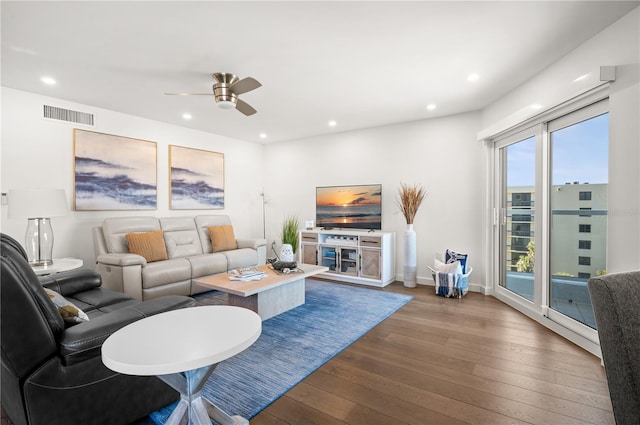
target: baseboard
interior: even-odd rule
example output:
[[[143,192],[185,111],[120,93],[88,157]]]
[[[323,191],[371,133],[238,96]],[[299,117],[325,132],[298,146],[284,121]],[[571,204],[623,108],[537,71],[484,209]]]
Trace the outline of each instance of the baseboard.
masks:
[[[492,290],[479,283],[469,283],[469,291],[474,292],[480,293],[484,295],[492,295]],[[427,277],[421,277],[419,276],[415,279],[418,285],[435,287],[435,285],[431,276]],[[396,281],[403,282],[403,275],[396,275]]]

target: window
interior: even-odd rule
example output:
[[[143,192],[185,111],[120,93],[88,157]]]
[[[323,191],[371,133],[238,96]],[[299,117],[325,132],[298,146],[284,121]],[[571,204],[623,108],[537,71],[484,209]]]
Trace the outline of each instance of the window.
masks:
[[[581,256],[579,256],[578,259],[578,264],[581,265],[590,266],[591,264],[591,257]]]
[[[579,249],[586,249],[590,250],[591,248],[591,241],[589,240],[579,240]]]
[[[530,236],[531,234],[531,227],[530,223],[513,223],[512,226],[512,236],[519,236],[523,237]]]
[[[579,224],[579,232],[582,233],[591,233],[591,225],[589,224]]]
[[[527,207],[532,206],[531,197],[531,192],[526,192],[524,193],[513,193],[512,196],[512,205],[513,207],[520,206],[525,206]]]
[[[578,272],[578,278],[583,279],[589,279],[591,277],[591,273]]]
[[[511,249],[520,253],[526,253],[527,251],[527,246],[530,241],[530,238],[522,237],[512,237],[511,240]]]
[[[592,198],[592,192],[590,191],[580,191],[579,194],[579,200],[584,201],[590,201]]]

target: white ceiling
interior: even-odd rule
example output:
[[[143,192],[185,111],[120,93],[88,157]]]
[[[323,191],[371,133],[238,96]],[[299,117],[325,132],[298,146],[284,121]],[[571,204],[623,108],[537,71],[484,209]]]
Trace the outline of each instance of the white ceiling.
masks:
[[[1,84],[5,86],[250,141],[269,142],[298,139],[322,134],[422,119],[480,109],[512,90],[633,9],[639,2],[629,1],[393,2],[270,2],[160,1],[63,2],[1,1]],[[256,78],[264,86],[240,97],[259,111],[248,118],[237,111],[218,109],[212,96],[164,96],[165,92],[211,92],[212,72],[227,72]],[[45,86],[39,79],[46,75],[58,80],[55,86]],[[477,72],[479,80],[471,84],[466,77]],[[194,117],[189,122],[181,117],[186,111]],[[432,112],[425,107],[432,102],[438,105]],[[329,120],[338,121],[333,129],[327,125]],[[269,136],[260,140],[260,132]]]

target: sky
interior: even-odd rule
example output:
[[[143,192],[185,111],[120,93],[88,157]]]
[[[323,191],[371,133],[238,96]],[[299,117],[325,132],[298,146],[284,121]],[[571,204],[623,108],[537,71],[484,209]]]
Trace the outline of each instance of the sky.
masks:
[[[346,186],[324,187],[319,187],[316,192],[317,204],[322,206],[339,205],[345,206],[362,205],[380,205],[381,199],[381,185],[358,185],[356,186]]]
[[[608,145],[609,117],[607,113],[556,131],[551,134],[552,185],[560,185],[570,182],[575,182],[595,184],[600,183],[608,183]],[[532,137],[511,145],[507,149],[507,186],[534,186],[535,158],[535,139]]]

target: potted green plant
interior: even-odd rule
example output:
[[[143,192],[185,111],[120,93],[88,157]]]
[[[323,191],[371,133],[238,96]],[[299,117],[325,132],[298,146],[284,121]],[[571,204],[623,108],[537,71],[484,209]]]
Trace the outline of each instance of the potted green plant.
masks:
[[[298,246],[298,234],[299,222],[297,216],[289,216],[285,218],[282,227],[282,232],[281,237],[282,241],[282,245],[280,257],[280,261],[294,261]]]

